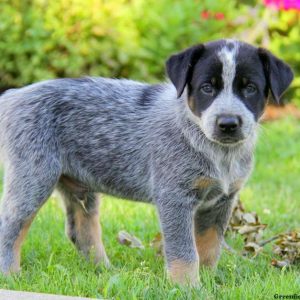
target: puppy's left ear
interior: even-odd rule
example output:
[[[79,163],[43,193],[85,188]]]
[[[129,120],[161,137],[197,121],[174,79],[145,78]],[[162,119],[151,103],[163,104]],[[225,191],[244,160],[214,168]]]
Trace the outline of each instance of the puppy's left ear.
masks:
[[[267,89],[271,91],[272,96],[275,101],[279,104],[280,98],[286,89],[288,88],[292,81],[294,76],[292,71],[290,67],[285,63],[281,60],[276,57],[269,51],[263,48],[258,48],[258,53],[263,65],[266,78],[267,82]]]
[[[200,44],[189,48],[184,51],[177,54],[173,55],[167,60],[166,65],[166,70],[169,77],[172,82],[176,88],[177,92],[178,99],[182,94],[187,83],[189,83],[191,79],[193,71],[194,65],[196,64],[204,50],[204,45]]]

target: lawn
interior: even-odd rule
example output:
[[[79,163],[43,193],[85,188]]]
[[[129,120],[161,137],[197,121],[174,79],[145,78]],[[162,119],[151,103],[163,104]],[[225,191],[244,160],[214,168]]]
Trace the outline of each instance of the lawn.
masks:
[[[201,269],[202,288],[195,289],[181,288],[170,284],[165,277],[163,258],[156,256],[155,250],[150,247],[149,243],[159,230],[155,208],[149,205],[118,200],[104,195],[101,205],[101,220],[104,236],[104,243],[113,266],[110,270],[97,270],[79,255],[64,234],[64,216],[59,202],[54,194],[49,202],[43,207],[35,220],[22,250],[22,270],[20,274],[6,278],[0,277],[0,288],[92,297],[116,299],[265,299],[274,299],[274,294],[288,295],[295,294],[300,295],[300,270],[299,265],[291,268],[279,269],[271,266],[270,262],[273,255],[271,245],[266,246],[266,251],[254,259],[243,259],[224,250],[219,265],[215,271]],[[299,227],[300,221],[300,122],[293,119],[286,119],[262,126],[258,147],[256,153],[256,166],[251,179],[241,194],[241,198],[247,210],[256,211],[263,222],[268,224],[264,238]],[[146,249],[133,249],[120,245],[116,239],[117,234],[122,228],[143,240]],[[234,249],[241,250],[243,243],[240,237],[227,236],[227,241]]]

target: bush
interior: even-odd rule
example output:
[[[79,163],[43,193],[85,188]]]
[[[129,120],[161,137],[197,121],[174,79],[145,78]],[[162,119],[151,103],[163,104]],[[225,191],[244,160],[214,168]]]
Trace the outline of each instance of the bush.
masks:
[[[16,87],[45,79],[60,77],[77,77],[85,75],[115,77],[129,77],[135,79],[154,82],[164,78],[164,62],[169,55],[193,44],[223,37],[240,37],[248,41],[249,35],[245,29],[257,22],[266,9],[261,5],[255,8],[258,12],[255,18],[250,18],[253,14],[253,1],[248,1],[243,4],[239,1],[235,0],[228,1],[225,6],[223,1],[161,0],[112,0],[108,1],[100,0],[62,0],[58,1],[36,0],[10,1],[2,1],[0,16],[0,88]],[[295,29],[291,29],[285,41],[277,38],[274,30],[275,41],[271,43],[270,47],[283,57],[294,63],[297,49],[295,32],[299,33],[300,27],[298,24]],[[285,23],[285,17],[280,17],[280,26]],[[289,44],[289,55],[284,49]],[[254,42],[260,42],[255,37]]]
[[[270,45],[270,50],[271,50],[290,64],[295,74],[295,78],[293,82],[292,87],[289,92],[289,94],[297,104],[300,104],[300,15],[298,11],[285,11],[281,12],[277,12],[276,17],[272,19],[269,28],[271,40]],[[277,21],[274,23],[274,19]]]
[[[123,0],[103,1],[96,1],[90,0],[84,1],[72,0],[50,1],[32,0],[34,1],[12,1],[2,5],[0,27],[1,40],[0,44],[1,58],[0,56],[1,86],[18,86],[48,78],[72,76],[93,75],[115,77],[131,77],[143,80],[153,80],[162,79],[164,72],[164,61],[170,53],[177,51],[191,44],[217,37],[224,26],[225,20],[201,20],[199,13],[209,6],[211,11],[221,11],[221,6],[218,1],[213,2],[179,1],[134,0],[129,3]],[[227,17],[230,18],[235,5],[233,0],[226,8]],[[228,34],[225,27],[224,35]]]

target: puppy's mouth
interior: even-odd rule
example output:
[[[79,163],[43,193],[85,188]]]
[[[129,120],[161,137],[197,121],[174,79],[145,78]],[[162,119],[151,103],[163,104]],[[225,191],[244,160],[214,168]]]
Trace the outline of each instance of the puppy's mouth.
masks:
[[[218,143],[220,143],[224,145],[234,145],[243,143],[245,139],[229,138],[222,138],[224,139],[220,139],[219,138]]]
[[[231,146],[239,145],[245,142],[246,140],[246,138],[242,136],[223,136],[213,135],[212,138],[209,138],[211,141],[221,145],[230,147]]]

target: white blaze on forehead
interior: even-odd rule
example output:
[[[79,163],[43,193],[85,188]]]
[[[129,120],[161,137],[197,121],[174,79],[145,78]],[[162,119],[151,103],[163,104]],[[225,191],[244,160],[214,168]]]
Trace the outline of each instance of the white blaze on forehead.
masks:
[[[218,56],[219,58],[222,63],[223,68],[222,69],[222,77],[224,85],[224,91],[227,92],[232,92],[232,87],[236,71],[236,58],[238,50],[238,43],[235,41],[228,40],[227,42],[226,40],[226,45],[218,52]]]
[[[218,58],[222,64],[222,75],[223,87],[218,94],[207,108],[201,112],[201,118],[197,117],[190,112],[190,119],[194,121],[201,129],[207,138],[214,142],[218,142],[218,131],[216,127],[218,117],[225,114],[238,116],[241,120],[241,135],[244,140],[248,140],[250,144],[246,144],[249,146],[255,138],[254,134],[256,126],[256,122],[253,113],[248,109],[243,101],[233,90],[233,85],[236,74],[237,61],[239,50],[240,42],[233,40],[226,40],[222,47],[219,48],[217,54]],[[225,177],[229,174],[220,171],[220,177],[224,176],[223,185],[224,191],[228,191],[229,184],[230,182]]]

